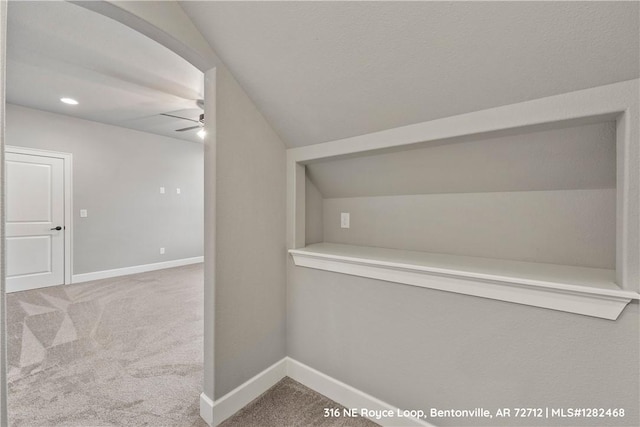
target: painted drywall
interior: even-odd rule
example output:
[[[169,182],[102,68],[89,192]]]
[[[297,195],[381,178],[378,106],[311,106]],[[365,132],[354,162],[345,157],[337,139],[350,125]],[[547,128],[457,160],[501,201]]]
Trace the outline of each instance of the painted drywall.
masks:
[[[629,304],[617,321],[612,321],[509,303],[326,272],[307,268],[294,267],[289,270],[287,338],[289,356],[363,391],[401,408],[414,409],[470,409],[480,406],[492,410],[505,407],[543,407],[558,408],[581,407],[626,408],[625,418],[591,419],[505,419],[451,418],[428,419],[432,424],[440,426],[591,425],[639,425],[639,342],[638,303]]]
[[[286,356],[285,331],[286,299],[285,186],[285,146],[229,72],[222,66],[216,71],[215,200],[215,358],[215,380],[213,397],[210,389],[205,388],[206,395],[217,399],[276,362]]]
[[[190,19],[186,15],[177,1],[146,2],[136,1],[88,1],[80,0],[73,3],[107,16],[130,27],[163,45],[179,55],[204,72],[219,64],[219,60],[206,41]]]
[[[520,133],[513,131],[505,135],[486,137],[472,136],[420,144],[418,148],[399,150],[372,155],[352,156],[344,159],[319,162],[307,165],[307,173],[326,199],[332,198],[443,193],[459,193],[616,188],[616,135],[615,122],[603,122],[586,125]]]
[[[616,221],[616,189],[597,189],[593,190],[573,190],[440,194],[329,199],[323,200],[324,238],[326,242],[483,257],[611,269],[615,269]],[[340,212],[350,212],[350,229],[340,228]]]
[[[6,139],[8,145],[73,153],[73,204],[74,208],[73,253],[73,275],[199,256],[203,255],[203,145],[175,139],[8,104]],[[88,209],[88,218],[80,218],[79,209]],[[166,194],[160,194],[159,187],[165,187]],[[159,254],[161,246],[165,248],[165,255]],[[175,194],[178,187],[182,194]]]
[[[320,243],[324,241],[323,206],[323,196],[313,182],[312,182],[307,175],[305,178],[305,202],[306,206],[305,211],[305,225],[306,229],[305,234],[306,244]]]
[[[205,122],[204,153],[204,258],[204,310],[203,319],[204,323],[203,340],[203,392],[200,394],[206,396],[207,401],[213,401],[214,392],[215,362],[215,309],[216,247],[216,194],[217,184],[216,175],[217,171],[216,162],[216,132],[217,110],[216,77],[217,71],[215,68],[205,72],[204,77],[205,101],[205,110],[210,118]],[[212,410],[200,401],[200,414],[205,420],[214,419],[212,414],[206,415]]]

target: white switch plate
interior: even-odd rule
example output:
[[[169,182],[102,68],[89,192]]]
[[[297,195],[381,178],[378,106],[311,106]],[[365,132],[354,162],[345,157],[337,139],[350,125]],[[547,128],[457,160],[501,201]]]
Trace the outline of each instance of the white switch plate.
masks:
[[[163,248],[160,248],[160,254],[165,254],[165,248],[161,247]]]
[[[345,212],[341,213],[341,228],[350,228],[350,214],[348,213],[343,213]]]
[[[88,215],[88,213],[86,209],[81,209],[80,212],[80,217],[82,218],[86,218]]]
[[[160,187],[160,194],[165,194],[165,187]]]
[[[179,188],[176,189],[176,194],[181,194],[181,189]]]

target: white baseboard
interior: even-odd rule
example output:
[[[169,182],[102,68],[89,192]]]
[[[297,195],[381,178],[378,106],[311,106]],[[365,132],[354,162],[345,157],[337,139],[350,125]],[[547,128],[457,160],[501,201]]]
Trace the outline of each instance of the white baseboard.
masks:
[[[213,401],[203,392],[200,396],[200,416],[209,426],[213,426]]]
[[[285,357],[224,396],[214,402],[202,392],[200,399],[200,415],[210,426],[215,427],[234,414],[286,376],[291,378],[324,395],[347,408],[355,408],[386,412],[396,414],[379,419],[369,418],[373,421],[385,427],[435,427],[421,419],[397,416],[399,409],[310,367],[288,357]]]
[[[369,417],[372,421],[386,427],[435,427],[422,419],[398,416],[399,409],[370,395],[291,358],[287,358],[287,376],[295,380],[342,405],[348,409],[353,408],[364,409],[376,411],[386,411],[387,414],[392,413],[396,415],[392,416],[386,416],[380,419]]]
[[[211,426],[217,426],[231,416],[262,394],[286,376],[287,366],[287,360],[284,358],[263,371],[225,395],[221,398],[213,402],[203,393],[200,402],[201,405],[200,410],[201,417]]]
[[[103,279],[146,272],[199,263],[205,261],[203,256],[198,257],[194,257],[149,264],[140,265],[115,269],[79,274],[72,275],[71,283],[73,284]]]

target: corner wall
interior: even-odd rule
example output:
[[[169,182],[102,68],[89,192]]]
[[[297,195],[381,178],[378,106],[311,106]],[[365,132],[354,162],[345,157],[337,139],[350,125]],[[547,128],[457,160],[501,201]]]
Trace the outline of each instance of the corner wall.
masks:
[[[215,73],[208,72],[206,76],[216,75],[215,86],[216,101],[215,152],[206,154],[208,163],[215,161],[215,188],[206,190],[207,206],[211,208],[211,197],[215,197],[214,215],[208,214],[206,218],[215,220],[214,238],[215,268],[205,270],[205,286],[210,287],[214,281],[215,318],[213,324],[215,330],[214,355],[210,354],[210,345],[205,344],[205,362],[214,359],[214,385],[209,379],[211,375],[210,368],[205,365],[205,394],[214,400],[219,398],[286,356],[285,332],[286,322],[286,306],[285,181],[285,146],[230,73],[223,67],[218,67]],[[209,187],[214,172],[209,169],[206,174]],[[206,263],[211,263],[208,250]],[[211,303],[206,295],[205,305]]]

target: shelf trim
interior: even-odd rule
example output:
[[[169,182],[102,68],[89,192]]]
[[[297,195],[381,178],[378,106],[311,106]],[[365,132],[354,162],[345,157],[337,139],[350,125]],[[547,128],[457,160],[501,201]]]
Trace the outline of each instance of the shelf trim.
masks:
[[[305,267],[420,287],[522,304],[612,320],[616,320],[629,302],[640,299],[640,294],[631,291],[598,288],[491,274],[390,261],[325,253],[302,248],[289,250],[296,266]]]

